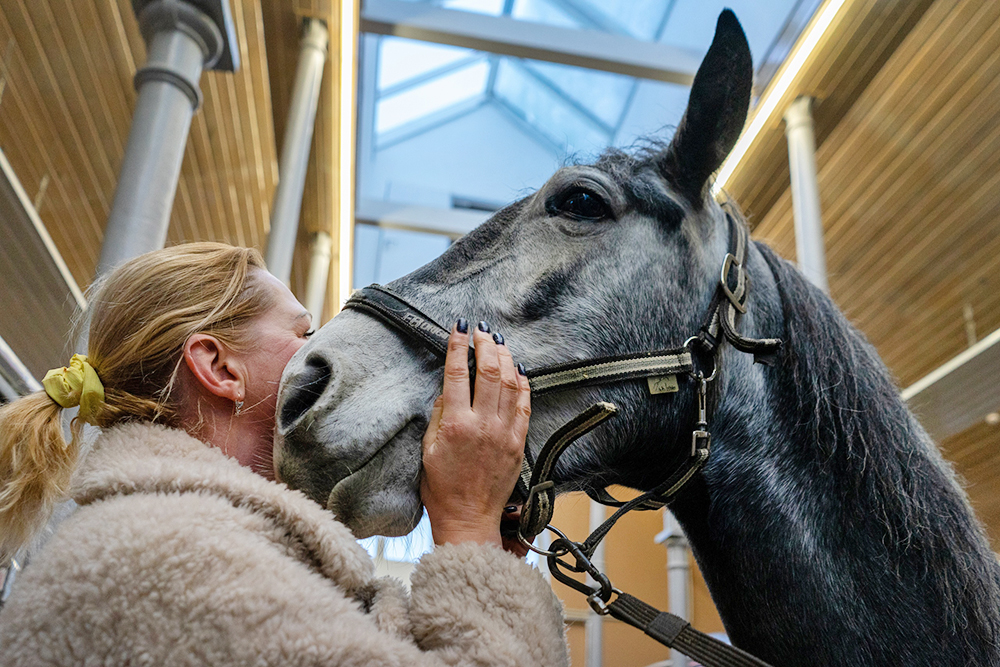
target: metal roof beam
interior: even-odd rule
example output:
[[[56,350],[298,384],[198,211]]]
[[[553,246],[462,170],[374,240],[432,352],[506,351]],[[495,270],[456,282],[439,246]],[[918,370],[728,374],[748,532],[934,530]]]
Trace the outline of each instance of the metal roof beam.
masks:
[[[488,16],[400,0],[366,0],[361,20],[361,31],[456,46],[504,55],[550,62],[690,86],[701,59],[700,54],[654,42],[647,42],[624,36],[591,30],[570,29],[518,20],[503,16]]]
[[[400,204],[370,199],[360,199],[356,211],[356,222],[370,224],[390,228],[441,234],[454,238],[458,238],[468,233],[487,220],[493,214],[489,212]]]
[[[987,414],[997,411],[1000,406],[1000,385],[996,383],[997,371],[1000,367],[1000,328],[988,336],[905,389],[901,393],[924,427],[938,442],[948,437],[959,433],[982,421]]]

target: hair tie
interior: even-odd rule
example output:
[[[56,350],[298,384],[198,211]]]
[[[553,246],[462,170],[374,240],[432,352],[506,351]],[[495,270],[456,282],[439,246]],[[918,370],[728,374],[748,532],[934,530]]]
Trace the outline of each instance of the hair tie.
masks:
[[[105,398],[104,388],[95,369],[89,362],[86,355],[74,354],[69,366],[48,371],[43,379],[42,383],[48,396],[63,408],[80,407],[79,417],[87,423]]]

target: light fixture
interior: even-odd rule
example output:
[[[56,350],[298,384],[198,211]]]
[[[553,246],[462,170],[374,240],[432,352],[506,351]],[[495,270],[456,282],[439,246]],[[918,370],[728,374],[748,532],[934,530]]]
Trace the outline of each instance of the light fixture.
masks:
[[[354,182],[355,132],[356,50],[358,35],[358,0],[341,0],[340,33],[340,53],[339,158],[338,198],[339,212],[339,235],[337,239],[338,265],[337,290],[335,310],[339,311],[350,295],[352,287],[352,246],[354,211]]]
[[[779,70],[772,85],[765,91],[755,111],[750,124],[720,169],[712,189],[714,195],[722,190],[759,133],[769,121],[781,100],[822,37],[831,24],[846,0],[828,0],[817,12],[816,17],[808,28],[804,38],[798,42]]]
[[[991,412],[986,415],[984,421],[989,425],[994,426],[1000,424],[1000,413],[996,412]]]

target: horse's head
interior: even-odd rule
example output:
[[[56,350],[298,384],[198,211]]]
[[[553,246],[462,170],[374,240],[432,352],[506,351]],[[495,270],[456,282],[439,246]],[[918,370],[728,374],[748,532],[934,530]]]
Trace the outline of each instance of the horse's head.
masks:
[[[714,41],[694,80],[686,113],[669,144],[630,153],[609,151],[594,164],[562,168],[535,193],[507,207],[426,266],[388,286],[447,328],[459,317],[486,321],[505,336],[513,356],[528,367],[678,346],[699,329],[716,288],[730,236],[725,214],[709,194],[709,180],[733,147],[743,127],[751,94],[752,66],[747,41],[733,13],[720,15]],[[275,460],[281,477],[335,512],[358,535],[407,533],[420,517],[419,482],[422,434],[441,383],[441,361],[411,340],[360,312],[346,311],[324,326],[287,366],[280,396]],[[529,441],[535,449],[559,425],[597,399],[618,403],[623,415],[577,443],[560,462],[554,474],[563,489],[620,483],[643,489],[661,480],[664,471],[639,455],[638,445],[653,434],[663,444],[662,467],[670,466],[690,450],[691,392],[650,396],[644,379],[545,395],[535,399]]]

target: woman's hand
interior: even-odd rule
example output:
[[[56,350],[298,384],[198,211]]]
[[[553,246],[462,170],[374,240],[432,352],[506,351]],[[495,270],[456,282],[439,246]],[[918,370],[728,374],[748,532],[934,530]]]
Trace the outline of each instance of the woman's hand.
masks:
[[[430,423],[423,439],[423,472],[421,482],[421,496],[429,517],[435,544],[469,542],[501,544],[499,526],[501,517],[519,475],[530,413],[530,388],[526,377],[516,367],[500,334],[490,335],[488,325],[482,323],[472,334],[475,344],[476,372],[474,400],[470,399],[468,359],[469,336],[467,323],[460,319],[450,336],[445,365],[443,394],[434,403]]]

